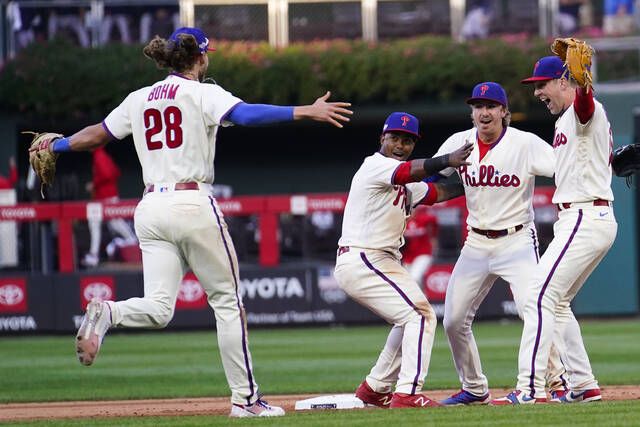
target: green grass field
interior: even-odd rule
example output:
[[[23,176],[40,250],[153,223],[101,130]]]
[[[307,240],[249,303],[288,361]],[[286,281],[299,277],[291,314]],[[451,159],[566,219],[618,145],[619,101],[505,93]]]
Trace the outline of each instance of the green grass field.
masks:
[[[82,367],[75,359],[74,336],[32,337],[1,337],[0,342],[1,403],[11,402],[229,396],[221,365],[214,332],[205,332],[114,334],[107,336],[96,364],[90,368]],[[249,334],[257,379],[264,394],[327,393],[352,392],[368,372],[384,342],[388,327],[368,327],[253,330]],[[510,408],[477,407],[469,408],[440,408],[427,411],[349,411],[289,414],[284,419],[260,421],[266,425],[362,425],[385,421],[402,425],[424,424],[427,420],[435,425],[458,425],[472,421],[473,425],[515,425],[525,415],[529,424],[543,425],[571,423],[577,425],[640,425],[640,402],[611,402],[594,405],[550,405]],[[603,385],[640,384],[640,322],[636,319],[626,320],[595,320],[582,322],[583,334],[596,376]],[[507,323],[479,323],[474,329],[491,387],[514,387],[521,323]],[[443,330],[439,325],[425,389],[457,388],[459,385]],[[145,418],[90,420],[91,425],[242,425],[256,420],[230,420],[225,417],[189,417],[175,418]],[[47,425],[87,425],[87,420],[48,421]]]

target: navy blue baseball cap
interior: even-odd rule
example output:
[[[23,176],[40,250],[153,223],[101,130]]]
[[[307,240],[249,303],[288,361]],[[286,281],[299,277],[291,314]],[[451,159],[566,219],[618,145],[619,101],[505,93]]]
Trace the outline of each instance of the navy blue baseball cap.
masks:
[[[466,104],[473,104],[479,101],[493,101],[505,107],[508,105],[507,96],[505,91],[500,84],[493,82],[484,82],[476,85],[473,90],[471,97],[466,100]]]
[[[566,71],[566,67],[561,59],[556,56],[546,56],[538,60],[534,66],[533,76],[522,80],[521,83],[525,84],[530,83],[534,83],[538,81],[545,81],[562,78]]]
[[[420,139],[419,126],[419,120],[413,115],[403,112],[392,112],[387,118],[383,127],[382,134],[389,132],[402,132],[410,134]]]
[[[192,27],[182,27],[175,30],[171,35],[169,39],[174,42],[178,42],[179,38],[177,37],[181,34],[188,34],[194,36],[195,39],[199,47],[201,53],[204,53],[208,51],[214,51],[217,49],[209,47],[209,41],[202,30]]]

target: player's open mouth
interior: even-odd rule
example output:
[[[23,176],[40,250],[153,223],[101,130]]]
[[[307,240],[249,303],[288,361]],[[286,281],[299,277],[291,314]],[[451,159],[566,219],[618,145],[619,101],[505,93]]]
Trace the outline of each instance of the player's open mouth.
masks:
[[[400,158],[404,158],[405,154],[404,152],[392,152],[393,156]]]
[[[540,101],[544,103],[547,107],[548,108],[549,108],[551,101],[549,98],[543,97],[539,97]]]

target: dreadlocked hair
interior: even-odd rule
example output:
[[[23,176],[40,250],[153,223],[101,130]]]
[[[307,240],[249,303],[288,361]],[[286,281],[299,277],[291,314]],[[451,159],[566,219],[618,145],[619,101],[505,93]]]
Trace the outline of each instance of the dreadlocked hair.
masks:
[[[194,37],[189,34],[179,34],[176,42],[156,36],[144,47],[143,52],[146,57],[155,61],[158,68],[170,68],[178,72],[183,72],[191,68],[194,64],[197,58],[201,53],[198,45]]]

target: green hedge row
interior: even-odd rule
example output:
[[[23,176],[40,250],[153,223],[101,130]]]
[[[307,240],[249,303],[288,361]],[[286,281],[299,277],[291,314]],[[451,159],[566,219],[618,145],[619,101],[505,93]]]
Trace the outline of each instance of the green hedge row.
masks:
[[[533,63],[540,56],[549,54],[548,40],[509,40],[493,39],[460,44],[448,38],[423,37],[375,44],[344,40],[298,44],[279,50],[273,49],[265,43],[220,42],[210,58],[209,74],[222,86],[248,102],[283,104],[308,103],[328,89],[338,98],[362,105],[417,103],[439,104],[467,96],[475,83],[492,80],[502,83],[508,92],[512,109],[525,109],[535,101],[528,89],[521,86],[518,81],[531,73]],[[142,46],[112,45],[96,49],[82,49],[61,41],[48,44],[34,44],[5,65],[0,74],[0,104],[5,111],[53,119],[64,118],[101,117],[113,108],[131,91],[160,79],[166,74],[142,55]]]

